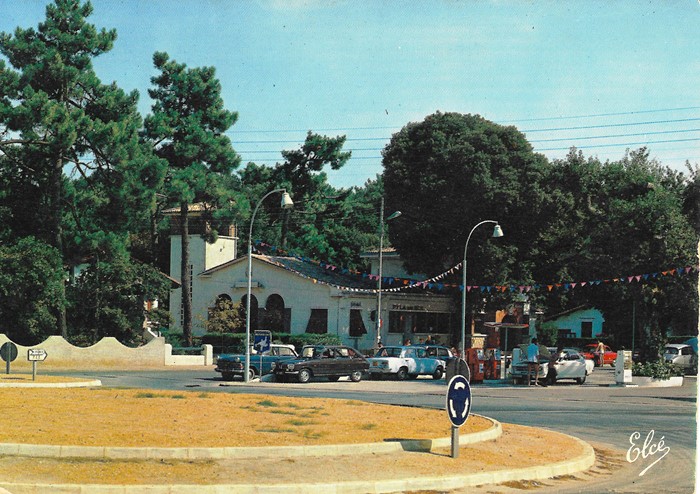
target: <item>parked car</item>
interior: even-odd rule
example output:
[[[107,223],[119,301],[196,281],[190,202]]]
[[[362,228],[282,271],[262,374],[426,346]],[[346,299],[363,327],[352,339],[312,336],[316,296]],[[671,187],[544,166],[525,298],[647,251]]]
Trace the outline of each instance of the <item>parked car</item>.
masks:
[[[599,361],[595,351],[597,346],[595,343],[584,346],[579,352],[584,358],[593,360],[595,365],[596,366],[600,366]],[[609,365],[614,366],[617,356],[617,352],[613,351],[608,345],[603,345],[605,346],[605,350],[603,358],[603,365]]]
[[[664,351],[664,357],[665,361],[680,366],[685,372],[692,373],[697,373],[697,368],[698,358],[692,346],[685,344],[666,344]]]
[[[437,345],[415,345],[426,350],[427,357],[434,358],[444,361],[446,364],[456,358],[451,349],[445,346]]]
[[[379,379],[385,376],[394,376],[399,380],[404,380],[408,378],[416,378],[420,375],[430,375],[435,379],[439,379],[443,377],[446,366],[445,361],[433,357],[429,357],[425,348],[418,346],[388,346],[380,349],[376,352],[375,356],[368,359],[369,363],[369,372],[370,378]]]
[[[281,361],[272,366],[276,380],[283,381],[293,378],[304,384],[315,377],[325,377],[330,381],[336,381],[343,376],[349,376],[353,382],[359,382],[362,378],[363,373],[367,372],[370,363],[360,352],[353,348],[345,346],[313,345],[308,345],[303,347],[299,358]]]
[[[584,357],[584,359],[586,367],[586,375],[590,375],[590,373],[594,371],[595,366],[595,362],[591,359],[587,358]],[[567,354],[574,353],[580,353],[577,349],[573,348],[564,348],[563,351],[567,353]]]
[[[249,371],[249,379],[267,374],[272,371],[272,364],[280,360],[290,359],[299,357],[293,345],[271,344],[269,350],[260,354],[251,345]],[[245,364],[245,355],[231,354],[222,354],[217,359],[215,371],[221,373],[223,380],[229,381],[234,379],[234,377],[243,377]]]
[[[585,383],[587,374],[586,365],[586,359],[574,349],[564,349],[560,354],[554,365],[556,374],[549,374],[550,357],[541,352],[539,358],[540,369],[539,370],[539,379],[550,384],[554,384],[558,381],[565,379],[573,379],[576,383],[581,384]],[[511,375],[515,384],[521,383],[526,381],[528,377],[528,364],[527,360],[522,360],[512,366]]]

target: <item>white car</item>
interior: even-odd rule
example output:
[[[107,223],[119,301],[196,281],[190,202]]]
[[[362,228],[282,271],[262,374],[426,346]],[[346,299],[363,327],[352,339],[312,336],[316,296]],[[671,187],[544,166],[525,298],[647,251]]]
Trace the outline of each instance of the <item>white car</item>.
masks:
[[[664,352],[664,357],[665,361],[677,365],[682,368],[685,372],[689,372],[693,373],[697,371],[697,363],[698,361],[697,356],[692,346],[685,344],[666,344]]]
[[[549,367],[550,357],[545,356],[544,352],[540,352],[539,363],[540,361],[539,378],[548,384],[553,384],[558,381],[566,379],[573,379],[576,383],[581,384],[585,383],[588,372],[586,359],[574,349],[564,349],[557,359],[554,365],[555,374],[549,374]],[[528,372],[528,364],[526,360],[522,360],[512,366],[511,374],[514,382],[516,384],[527,380]]]
[[[592,360],[584,357],[586,368],[586,375],[589,375],[594,371],[595,367],[595,362]],[[573,353],[579,353],[577,349],[573,348],[565,348],[562,350],[568,354]]]
[[[376,352],[375,356],[367,359],[370,365],[368,371],[371,379],[379,379],[385,376],[395,376],[399,380],[404,380],[408,378],[415,378],[421,375],[430,375],[434,379],[439,379],[443,377],[446,366],[445,361],[432,357],[428,357],[425,348],[406,346],[387,346],[380,349]]]

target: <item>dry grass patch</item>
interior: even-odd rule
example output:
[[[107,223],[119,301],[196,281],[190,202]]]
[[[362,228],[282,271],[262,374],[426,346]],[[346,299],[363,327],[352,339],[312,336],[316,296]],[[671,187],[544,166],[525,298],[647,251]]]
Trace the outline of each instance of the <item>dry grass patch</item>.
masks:
[[[107,388],[27,388],[0,388],[0,414],[5,422],[14,426],[0,429],[0,442],[88,446],[150,447],[195,447],[308,445],[380,442],[390,439],[427,439],[450,436],[450,425],[444,411],[386,405],[370,405],[359,401],[310,398],[270,397],[248,394],[155,391]],[[460,433],[476,432],[490,427],[490,422],[479,417],[471,417]]]

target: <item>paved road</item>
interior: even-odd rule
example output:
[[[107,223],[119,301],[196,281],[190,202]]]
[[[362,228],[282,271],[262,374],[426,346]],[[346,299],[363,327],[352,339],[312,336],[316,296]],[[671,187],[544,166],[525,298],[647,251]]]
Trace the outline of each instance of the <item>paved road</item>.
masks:
[[[578,482],[570,491],[558,486],[556,492],[635,493],[663,492],[668,493],[693,493],[695,481],[697,432],[696,418],[697,406],[697,377],[686,377],[683,387],[667,388],[615,388],[613,368],[596,369],[583,386],[563,383],[548,387],[529,387],[495,383],[473,385],[473,412],[489,416],[503,422],[542,427],[574,435],[588,441],[627,452],[631,448],[631,458],[639,457],[614,475],[583,487]],[[402,382],[390,381],[336,382],[313,382],[308,384],[259,382],[223,384],[215,372],[196,370],[169,370],[142,372],[82,372],[73,374],[99,378],[105,386],[122,386],[177,390],[194,389],[229,393],[251,392],[278,395],[338,397],[393,404],[444,408],[446,382],[426,379]],[[653,462],[662,456],[663,452],[650,456],[650,451],[667,448],[669,453],[652,466]],[[642,454],[635,452],[633,441]],[[647,437],[648,448],[642,448]],[[638,475],[649,466],[645,474]]]

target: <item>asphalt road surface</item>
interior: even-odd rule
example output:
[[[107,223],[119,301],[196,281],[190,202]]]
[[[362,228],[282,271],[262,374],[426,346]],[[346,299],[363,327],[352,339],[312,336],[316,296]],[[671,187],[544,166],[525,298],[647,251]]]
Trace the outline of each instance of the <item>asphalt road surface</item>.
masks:
[[[624,452],[628,463],[613,474],[593,483],[560,485],[554,490],[543,487],[535,492],[646,493],[695,493],[697,430],[697,377],[685,377],[683,387],[663,388],[639,388],[614,386],[614,373],[611,367],[596,369],[584,385],[560,383],[547,387],[514,386],[506,383],[473,384],[472,389],[472,412],[492,417],[502,422],[546,428],[576,436],[587,441]],[[422,379],[411,381],[364,381],[357,383],[342,380],[336,383],[321,381],[304,384],[261,382],[254,381],[247,385],[241,382],[225,383],[212,370],[195,370],[73,372],[69,374],[100,379],[104,386],[121,386],[160,389],[262,394],[353,399],[382,403],[439,408],[445,408],[445,380]]]

